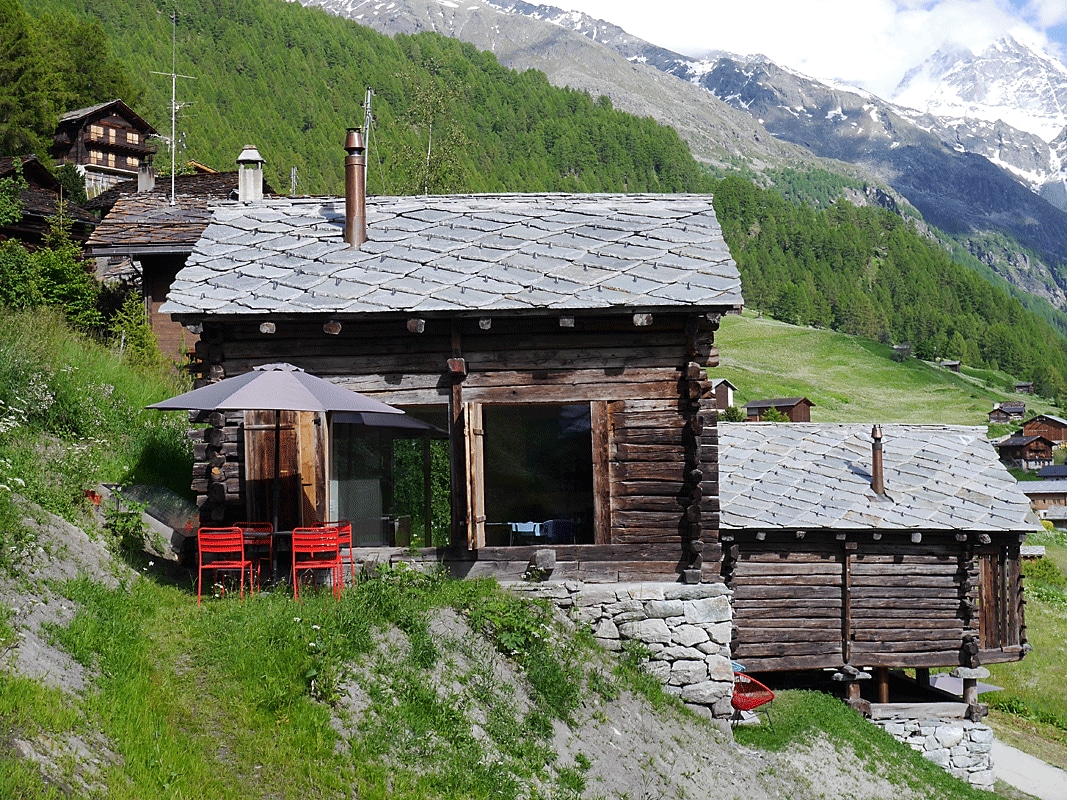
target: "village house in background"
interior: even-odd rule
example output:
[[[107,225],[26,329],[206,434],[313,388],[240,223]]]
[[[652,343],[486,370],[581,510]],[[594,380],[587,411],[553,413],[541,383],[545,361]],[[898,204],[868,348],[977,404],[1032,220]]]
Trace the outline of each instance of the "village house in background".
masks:
[[[778,398],[752,401],[744,405],[748,421],[762,421],[766,414],[772,409],[786,416],[790,422],[810,422],[810,409],[815,405],[805,397],[796,397],[792,398]]]
[[[211,206],[237,198],[241,171],[218,172],[198,164],[193,174],[157,179],[150,163],[142,162],[136,180],[120,183],[89,201],[86,207],[104,216],[86,244],[87,253],[98,259],[99,276],[124,274],[142,286],[149,322],[163,352],[175,360],[184,361],[195,345],[197,336],[159,310],[176,275],[183,266],[211,219]],[[262,159],[254,148],[242,152],[238,165],[255,162],[261,197],[274,192],[262,179]]]
[[[998,442],[996,446],[1001,461],[1010,466],[1029,471],[1034,471],[1053,464],[1053,450],[1055,443],[1044,436],[1019,434],[1009,437]]]
[[[1016,382],[1013,387],[1013,390],[1017,393],[1034,394],[1035,391],[1034,382]]]
[[[69,112],[61,116],[49,153],[57,164],[74,164],[85,177],[86,195],[91,198],[122,181],[136,178],[143,163],[157,149],[147,139],[158,132],[119,98],[107,102]]]
[[[16,239],[30,249],[41,246],[50,227],[50,219],[56,216],[62,196],[62,186],[49,170],[33,155],[0,157],[0,178],[14,178],[19,164],[27,187],[20,192],[22,212],[21,218],[0,228],[0,241]],[[70,235],[75,242],[84,242],[90,234],[97,219],[84,209],[72,203],[66,203],[66,214],[71,224]]]
[[[1026,404],[1022,401],[1004,401],[995,404],[993,408],[988,415],[988,420],[990,424],[1001,424],[1021,420],[1025,417],[1026,411]]]
[[[1022,428],[1022,436],[1041,436],[1055,444],[1062,444],[1067,443],[1067,420],[1056,416],[1045,414],[1040,414],[1024,422]]]
[[[723,378],[714,378],[711,382],[715,398],[715,408],[721,412],[734,405],[734,393],[739,388],[727,379]]]

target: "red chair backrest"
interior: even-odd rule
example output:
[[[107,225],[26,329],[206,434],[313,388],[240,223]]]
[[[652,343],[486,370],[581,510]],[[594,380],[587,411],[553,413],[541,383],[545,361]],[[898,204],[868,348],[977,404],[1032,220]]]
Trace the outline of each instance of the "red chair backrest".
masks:
[[[226,528],[200,528],[198,532],[198,550],[202,553],[227,553],[244,555],[244,541],[241,529],[237,527],[228,527]]]
[[[340,559],[340,538],[338,529],[334,527],[307,527],[294,529],[292,533],[292,551],[294,558],[298,555],[309,555],[318,560],[334,558]]]

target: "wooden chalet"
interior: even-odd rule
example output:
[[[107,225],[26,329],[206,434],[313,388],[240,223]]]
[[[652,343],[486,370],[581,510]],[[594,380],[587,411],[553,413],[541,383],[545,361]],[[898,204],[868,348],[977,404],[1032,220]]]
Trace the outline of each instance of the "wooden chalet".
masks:
[[[593,580],[719,580],[716,414],[706,367],[718,364],[714,335],[721,315],[742,307],[739,274],[722,237],[709,195],[502,195],[360,198],[352,198],[275,199],[219,205],[159,311],[200,332],[196,353],[202,381],[242,373],[259,364],[282,360],[403,409],[449,432],[451,528],[449,546],[436,551],[462,574],[521,574],[538,546],[552,545],[556,557],[554,576]],[[282,507],[283,527],[326,517],[376,520],[389,514],[390,479],[369,462],[338,457],[357,449],[358,426],[322,426],[295,418],[282,457],[286,474],[306,469]],[[250,513],[256,468],[247,459],[257,435],[255,416],[216,418],[197,447],[196,487],[203,523],[245,519]],[[306,467],[327,449],[333,454],[329,475]]]
[[[1054,442],[1041,435],[1015,435],[998,442],[996,446],[1001,460],[1006,464],[1020,469],[1034,471],[1053,464],[1053,452]]]
[[[128,269],[142,288],[150,324],[163,352],[177,360],[184,359],[194,348],[197,336],[159,310],[179,270],[183,267],[211,219],[211,205],[238,198],[240,171],[220,172],[208,169],[157,181],[149,165],[144,164],[137,180],[123,182],[92,199],[86,206],[102,214],[103,218],[86,244],[88,254],[106,262],[101,272]],[[258,172],[261,196],[273,194],[271,188],[263,182],[261,167]]]
[[[889,668],[971,667],[1023,658],[1026,643],[1019,559],[1024,534],[1041,529],[1017,483],[997,460],[982,428],[927,425],[885,425],[829,424],[719,423],[722,577],[733,590],[734,622],[737,628],[734,657],[754,671],[855,667],[874,668],[882,683]]]
[[[85,177],[86,195],[91,198],[120,182],[137,177],[140,166],[157,150],[148,137],[157,134],[156,129],[137,114],[119,98],[106,102],[69,112],[60,117],[49,153],[57,164],[74,164]]]
[[[748,421],[762,421],[767,412],[773,409],[783,414],[792,422],[810,422],[810,409],[815,405],[805,397],[795,397],[793,398],[778,398],[752,401],[746,404],[745,408]]]
[[[1013,389],[1016,393],[1033,394],[1035,393],[1035,387],[1033,382],[1020,381],[1013,384]]]
[[[20,192],[22,207],[21,218],[0,228],[0,241],[15,239],[21,242],[29,249],[35,249],[43,244],[50,227],[50,219],[56,216],[62,196],[62,186],[55,177],[33,154],[24,156],[0,157],[0,179],[15,177],[19,164],[27,187]],[[95,217],[80,206],[67,202],[66,211],[71,224],[71,238],[77,242],[84,242],[90,234],[96,221]]]
[[[1006,423],[1021,420],[1025,417],[1026,411],[1026,404],[1022,401],[1007,401],[996,403],[988,415],[988,420],[990,424],[999,423]]]
[[[1067,420],[1053,415],[1041,414],[1023,423],[1022,432],[1023,436],[1041,436],[1057,445],[1067,442]]]

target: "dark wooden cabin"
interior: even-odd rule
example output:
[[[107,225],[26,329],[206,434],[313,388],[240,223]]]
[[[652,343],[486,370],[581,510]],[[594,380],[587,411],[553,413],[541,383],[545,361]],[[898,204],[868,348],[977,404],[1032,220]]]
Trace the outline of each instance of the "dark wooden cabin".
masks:
[[[805,397],[795,397],[793,398],[779,398],[751,401],[745,405],[746,415],[749,421],[762,421],[763,417],[772,409],[786,416],[790,422],[810,422],[810,409],[815,405]]]
[[[120,182],[136,177],[143,161],[157,150],[148,138],[158,132],[119,98],[66,113],[60,117],[49,153],[57,164],[74,164],[84,176],[87,196],[91,198]]]
[[[1009,465],[1020,469],[1034,471],[1053,464],[1054,459],[1053,454],[1054,442],[1041,435],[1016,435],[1003,440],[996,445],[1001,461]]]
[[[58,180],[33,154],[0,158],[0,179],[13,179],[20,168],[27,187],[20,191],[19,199],[22,205],[22,212],[20,218],[0,227],[0,242],[9,239],[16,239],[30,249],[42,246],[50,228],[50,220],[57,215],[62,197],[62,187]],[[75,242],[83,242],[88,238],[96,222],[95,217],[80,206],[67,202],[66,211],[70,224],[70,235]]]
[[[706,366],[718,364],[713,338],[721,315],[742,306],[738,271],[725,245],[709,195],[543,195],[371,198],[366,202],[366,241],[351,247],[343,236],[359,230],[340,199],[273,200],[219,206],[160,310],[201,332],[196,351],[203,380],[238,374],[256,365],[281,360],[407,410],[448,430],[452,480],[450,557],[465,562],[464,574],[522,572],[537,544],[550,543],[557,553],[554,578],[571,576],[589,581],[719,579],[716,413]],[[197,481],[203,523],[244,518],[250,513],[249,468],[242,461],[255,431],[250,418],[221,420],[198,447]],[[305,475],[289,508],[288,524],[336,516],[378,518],[388,493],[387,478],[370,472],[346,472],[335,456],[331,476]],[[351,444],[338,429],[328,444],[323,426],[293,420],[291,453],[342,452]],[[515,523],[540,525],[540,540]]]
[[[737,639],[734,657],[755,671],[837,668],[919,668],[973,666],[1021,659],[1026,648],[1019,550],[1026,533],[1041,529],[1016,481],[999,462],[982,428],[928,425],[885,425],[877,448],[869,425],[720,423],[719,430],[722,575],[732,590]]]
[[[1013,421],[1021,420],[1025,417],[1026,411],[1026,406],[1024,401],[1006,401],[995,404],[993,409],[988,413],[988,420],[990,424],[999,423],[1005,423]]]

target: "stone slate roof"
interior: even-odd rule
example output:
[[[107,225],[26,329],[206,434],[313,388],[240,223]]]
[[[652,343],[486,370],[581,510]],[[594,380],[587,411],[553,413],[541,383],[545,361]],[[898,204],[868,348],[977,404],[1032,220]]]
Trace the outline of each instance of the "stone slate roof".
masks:
[[[1047,480],[1035,480],[1019,481],[1019,488],[1028,496],[1046,494],[1067,494],[1067,481],[1059,479],[1051,479]]]
[[[1041,468],[1037,473],[1040,478],[1045,479],[1067,479],[1067,465],[1054,465]]]
[[[761,409],[768,408],[794,407],[802,403],[806,403],[811,406],[815,405],[805,397],[791,397],[789,398],[779,398],[755,400],[745,404],[745,408]]]
[[[255,204],[219,206],[184,269],[180,271],[160,312],[182,315],[261,315],[267,313],[487,312],[500,311],[651,309],[659,307],[738,308],[743,304],[738,270],[724,242],[708,195],[583,195],[543,194],[367,198],[368,241],[356,250],[343,242],[344,200],[336,198],[269,200]]]
[[[175,205],[170,204],[170,177],[157,178],[153,191],[137,192],[137,180],[124,181],[89,201],[85,207],[104,212],[105,216],[87,243],[92,255],[138,255],[150,253],[190,253],[211,220],[213,206],[236,196],[239,177],[236,171],[175,175]],[[264,180],[263,186],[266,195],[273,192]]]
[[[174,206],[170,205],[169,196],[158,192],[149,192],[118,199],[109,213],[99,224],[87,242],[90,255],[134,255],[150,253],[190,253],[210,221],[211,211],[208,202],[198,198],[177,196]]]
[[[1028,531],[1040,528],[1024,494],[998,458],[982,427],[892,424],[883,426],[884,499],[875,495],[871,487],[872,440],[870,424],[774,423],[719,423],[721,529],[807,530],[830,529]]]
[[[1014,435],[998,442],[996,447],[1020,447],[1025,446],[1039,440],[1043,440],[1050,444],[1055,444],[1051,440],[1039,435]]]

